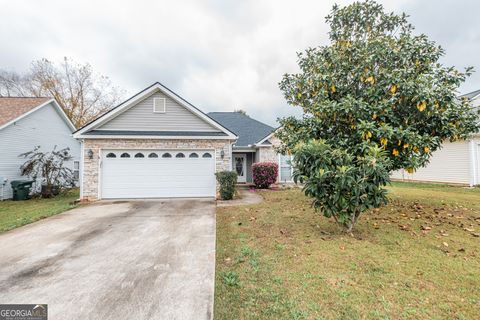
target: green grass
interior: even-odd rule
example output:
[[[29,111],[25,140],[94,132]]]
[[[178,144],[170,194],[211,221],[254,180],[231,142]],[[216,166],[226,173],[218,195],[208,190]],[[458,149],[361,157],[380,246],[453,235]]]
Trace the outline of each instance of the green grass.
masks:
[[[8,200],[0,202],[0,232],[2,232],[16,228],[36,221],[65,211],[75,207],[76,205],[72,202],[80,197],[78,189],[74,189],[51,199],[33,199],[22,201],[16,201]]]
[[[333,221],[325,218],[311,209],[310,202],[299,190],[269,191],[260,192],[266,201],[259,205],[217,208],[217,263],[215,301],[215,319],[473,319],[477,317],[480,303],[480,240],[480,204],[480,190],[438,185],[393,183],[390,189],[391,203],[383,208],[366,213],[362,216],[353,236],[345,235]]]

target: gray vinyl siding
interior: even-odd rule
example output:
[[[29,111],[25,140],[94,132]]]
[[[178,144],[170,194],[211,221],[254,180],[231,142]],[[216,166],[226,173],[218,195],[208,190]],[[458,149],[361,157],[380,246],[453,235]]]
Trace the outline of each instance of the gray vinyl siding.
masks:
[[[218,132],[220,131],[178,103],[161,92],[156,92],[101,126],[95,129],[102,130],[123,130],[160,131],[203,131]],[[166,98],[166,113],[153,113],[153,104],[154,98]]]
[[[454,143],[446,142],[443,146],[443,148],[433,153],[430,162],[426,167],[419,169],[411,175],[405,170],[400,170],[393,172],[391,177],[394,179],[433,182],[457,183],[462,184],[469,184],[471,177],[471,171],[469,143],[466,141],[459,141]]]
[[[80,158],[80,143],[72,137],[72,133],[70,129],[52,104],[45,106],[12,124],[0,130],[0,177],[8,179],[4,192],[4,198],[11,198],[12,194],[10,184],[11,180],[23,180],[29,178],[20,176],[20,167],[26,160],[17,156],[23,153],[31,150],[36,146],[41,146],[41,150],[46,151],[51,151],[56,144],[58,149],[69,147],[72,155],[77,162]],[[73,161],[68,164],[73,169]],[[0,193],[3,192],[0,186]]]

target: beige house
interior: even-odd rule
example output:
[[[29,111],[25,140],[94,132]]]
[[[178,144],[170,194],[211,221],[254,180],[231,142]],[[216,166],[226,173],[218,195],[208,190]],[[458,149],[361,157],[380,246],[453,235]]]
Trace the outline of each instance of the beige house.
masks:
[[[206,114],[160,83],[155,83],[74,133],[74,137],[81,140],[80,184],[81,199],[88,200],[126,198],[197,197],[215,197],[217,188],[215,172],[226,170],[237,170],[239,182],[251,182],[251,164],[260,161],[274,161],[283,164],[284,179],[290,179],[291,167],[286,158],[276,154],[273,149],[276,140],[272,136],[273,128],[246,116],[238,117],[239,113]],[[224,119],[234,120],[232,124]],[[247,130],[238,129],[247,126]]]
[[[472,186],[480,184],[480,135],[478,134],[466,141],[450,142],[445,142],[441,149],[433,153],[430,162],[426,167],[418,169],[415,173],[410,174],[405,170],[401,170],[397,171],[392,174],[392,179],[406,181],[414,181],[435,182],[461,184]],[[464,96],[471,100],[473,105],[477,106],[480,105],[480,90],[464,95]]]

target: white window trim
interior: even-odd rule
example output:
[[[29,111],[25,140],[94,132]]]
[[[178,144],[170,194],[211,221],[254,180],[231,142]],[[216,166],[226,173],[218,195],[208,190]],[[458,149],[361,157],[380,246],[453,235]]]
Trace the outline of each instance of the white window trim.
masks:
[[[81,170],[80,168],[81,164],[80,160],[74,160],[73,163],[72,171],[75,177],[75,172],[78,172],[78,177],[76,177],[75,181],[80,181],[80,174]],[[76,163],[77,165],[77,170],[75,167]]]
[[[281,170],[282,166],[281,159],[282,155],[280,154],[278,154],[278,164],[279,168],[278,173],[278,181],[281,183],[290,183],[294,182],[293,179],[287,180],[281,180]],[[290,164],[290,175],[292,178],[293,174],[293,166],[294,165]],[[293,157],[292,155],[288,155],[290,159],[288,160],[293,161]],[[283,156],[285,156],[284,154]]]
[[[156,97],[154,98],[153,99],[153,112],[156,113],[166,113],[166,98],[160,98]],[[157,101],[159,101],[162,100],[163,102],[163,110],[161,111],[157,110]]]

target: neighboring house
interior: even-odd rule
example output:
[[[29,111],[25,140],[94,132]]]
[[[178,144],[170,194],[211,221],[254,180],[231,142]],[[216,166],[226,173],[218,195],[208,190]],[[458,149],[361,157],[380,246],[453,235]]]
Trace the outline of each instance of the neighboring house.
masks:
[[[0,97],[0,183],[7,179],[3,191],[0,185],[0,199],[12,198],[12,191],[10,185],[11,180],[24,180],[29,178],[20,176],[20,167],[26,160],[18,155],[32,150],[37,146],[41,146],[41,151],[52,151],[55,146],[59,149],[68,147],[73,157],[72,162],[68,166],[78,174],[79,170],[80,148],[80,143],[71,136],[75,128],[61,108],[53,99],[47,98],[5,97]],[[39,188],[40,184],[35,185]]]
[[[453,142],[445,142],[440,150],[435,151],[432,155],[430,162],[426,167],[418,169],[415,173],[410,174],[405,170],[398,170],[392,174],[392,179],[407,181],[414,181],[435,182],[461,184],[472,186],[480,184],[480,134],[474,134],[471,139]],[[474,107],[480,105],[480,90],[461,96],[469,99]]]
[[[210,112],[208,115],[237,135],[238,139],[234,144],[232,148],[232,157],[233,169],[238,173],[238,182],[252,182],[252,164],[256,162],[263,162],[268,161],[279,163],[279,175],[278,180],[283,183],[287,182],[291,182],[292,178],[291,156],[286,156],[277,154],[274,149],[280,142],[274,135],[275,128],[258,121],[240,112]]]
[[[270,160],[278,161],[279,157],[273,152],[271,135],[273,128],[255,121],[255,130],[259,130],[259,135],[254,138],[241,136],[246,133],[236,128],[236,132],[224,121],[215,118],[215,114],[207,115],[160,83],[155,83],[74,133],[74,137],[81,140],[82,149],[81,174],[81,199],[89,200],[120,198],[193,197],[215,197],[217,188],[215,172],[232,169],[238,162],[242,161],[242,180],[248,181],[247,173],[250,168],[247,164],[247,156],[237,160],[238,152],[250,155],[250,162]],[[241,117],[245,124],[251,120]]]

